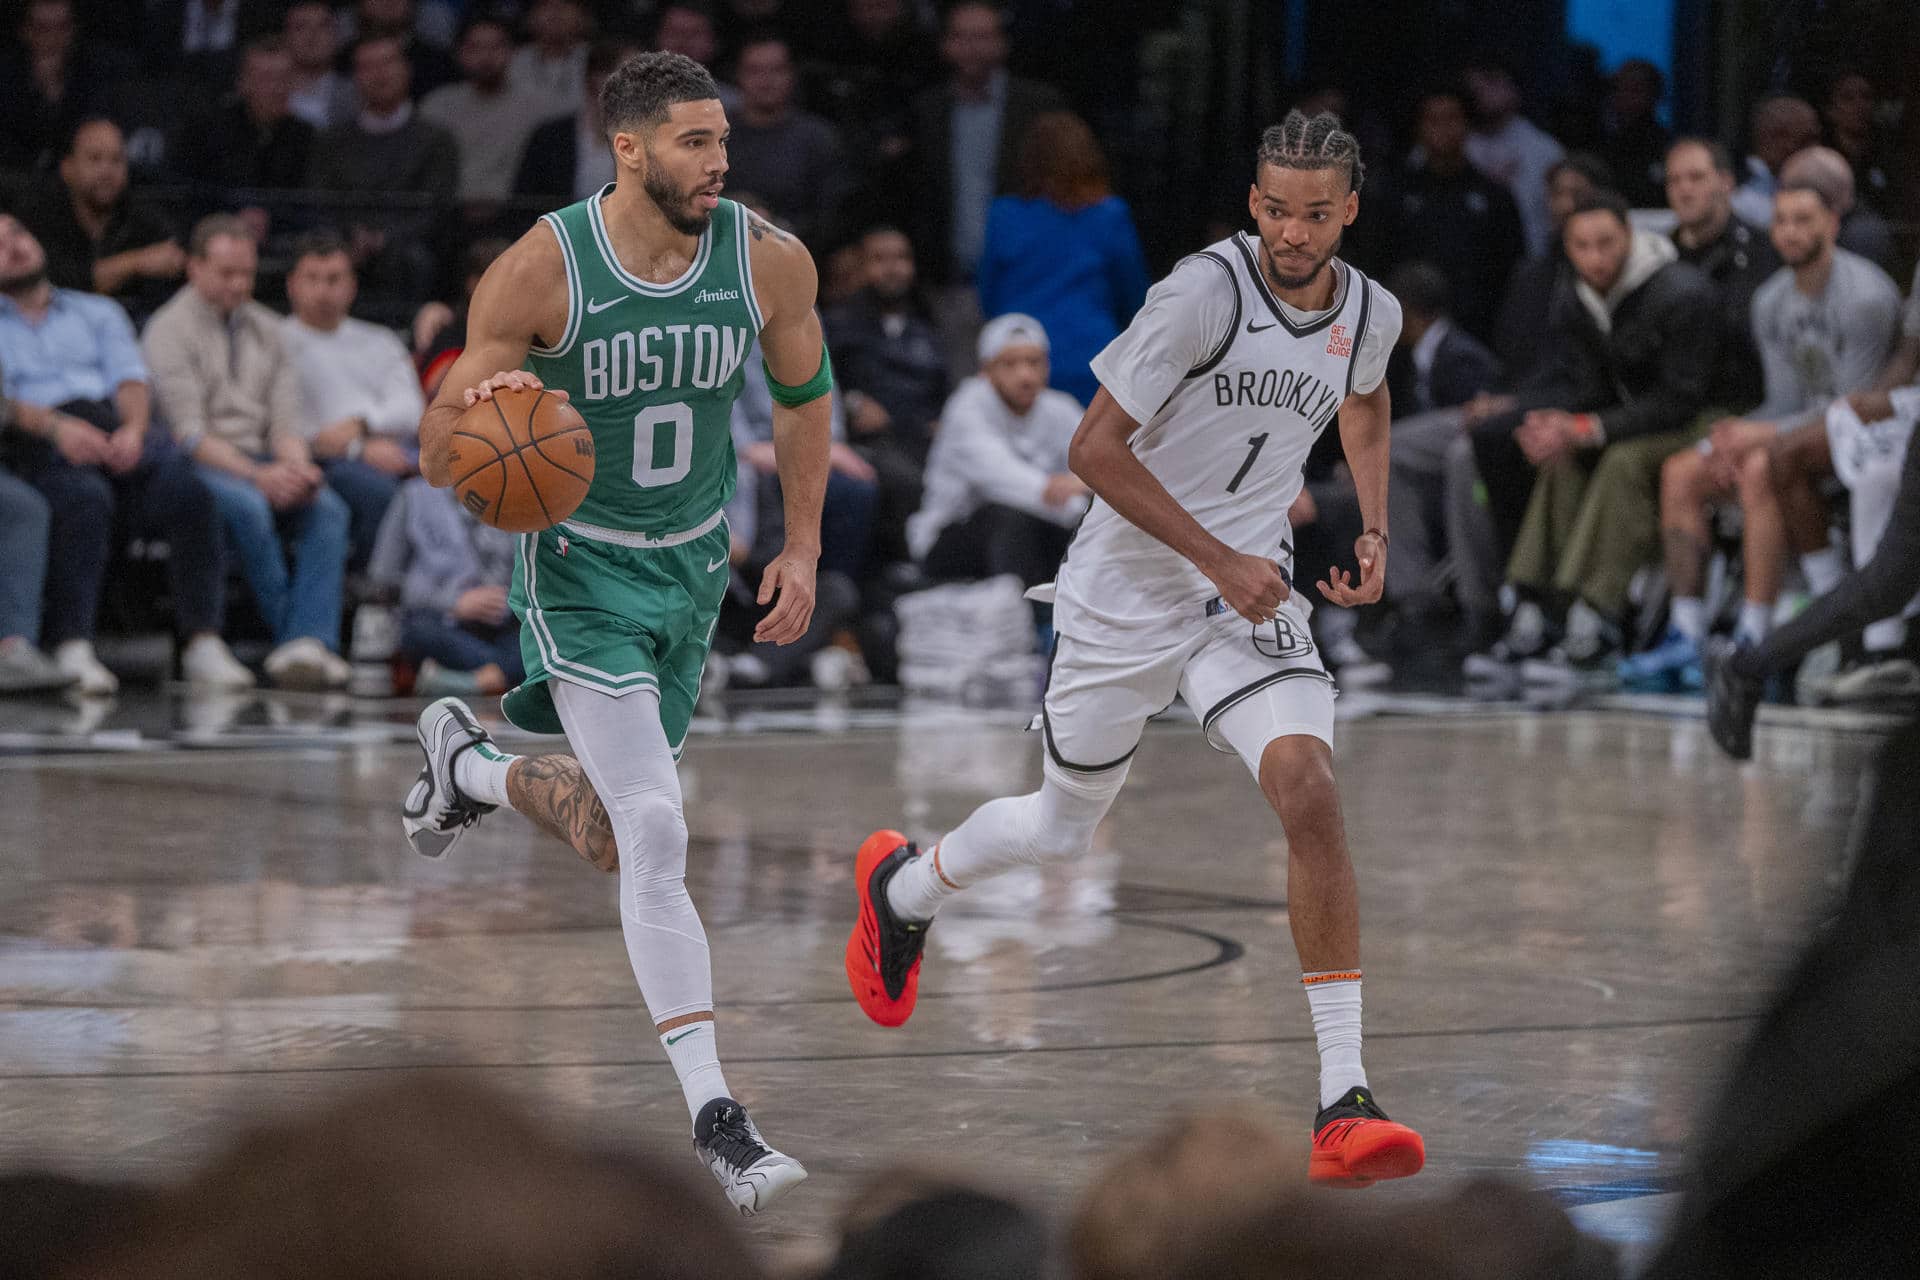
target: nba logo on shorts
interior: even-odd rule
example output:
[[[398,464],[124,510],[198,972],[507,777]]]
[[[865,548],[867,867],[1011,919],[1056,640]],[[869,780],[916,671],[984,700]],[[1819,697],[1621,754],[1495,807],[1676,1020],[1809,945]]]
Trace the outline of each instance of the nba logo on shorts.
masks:
[[[1255,649],[1268,658],[1289,659],[1306,657],[1314,652],[1314,645],[1310,635],[1304,628],[1297,629],[1287,614],[1280,614],[1270,622],[1253,627],[1252,640]]]
[[[569,539],[564,535],[557,536],[557,551],[560,556],[564,557],[568,554],[569,546]]]
[[[1347,334],[1347,327],[1339,324],[1331,325],[1329,341],[1325,350],[1327,354],[1339,356],[1352,356],[1352,340]]]

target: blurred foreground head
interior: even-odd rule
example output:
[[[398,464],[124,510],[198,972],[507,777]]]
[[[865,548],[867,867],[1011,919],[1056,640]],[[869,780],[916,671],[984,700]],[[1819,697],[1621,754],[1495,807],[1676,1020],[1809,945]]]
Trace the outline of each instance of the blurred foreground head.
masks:
[[[420,1078],[360,1092],[318,1112],[247,1133],[180,1188],[159,1193],[130,1223],[122,1245],[65,1274],[87,1280],[332,1280],[572,1277],[594,1280],[648,1276],[753,1280],[761,1274],[708,1186],[697,1189],[647,1160],[574,1147],[495,1092],[445,1078]]]
[[[1413,1201],[1397,1195],[1311,1188],[1306,1180],[1307,1147],[1237,1112],[1179,1118],[1142,1147],[1111,1163],[1085,1195],[1070,1231],[1069,1249],[1075,1280],[1522,1280],[1611,1280],[1615,1273],[1609,1249],[1579,1236],[1564,1213],[1545,1198],[1491,1181],[1472,1182],[1448,1197]]]
[[[1053,1275],[1050,1235],[1042,1221],[1013,1201],[941,1175],[907,1169],[888,1171],[870,1181],[855,1197],[841,1224],[842,1240],[838,1256],[818,1280],[1045,1280]]]

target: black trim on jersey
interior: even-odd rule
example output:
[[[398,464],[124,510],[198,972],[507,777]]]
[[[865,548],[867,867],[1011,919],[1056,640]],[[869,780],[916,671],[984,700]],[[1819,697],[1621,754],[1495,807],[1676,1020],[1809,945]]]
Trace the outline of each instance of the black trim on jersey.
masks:
[[[1351,397],[1354,389],[1354,371],[1367,330],[1370,307],[1370,286],[1366,277],[1356,269],[1350,268],[1350,279],[1358,279],[1361,294],[1359,316],[1350,356],[1346,380],[1345,395]]]
[[[1221,715],[1243,701],[1269,686],[1284,680],[1296,678],[1308,678],[1322,680],[1330,685],[1334,683],[1332,677],[1323,671],[1300,667],[1282,670],[1260,678],[1227,695],[1201,718],[1201,727],[1204,735],[1210,732],[1212,726]]]
[[[1191,256],[1212,260],[1225,272],[1233,297],[1233,315],[1225,336],[1218,348],[1187,373],[1186,378],[1198,377],[1212,371],[1227,355],[1235,339],[1241,323],[1243,312],[1242,296],[1237,277],[1230,263],[1222,256],[1210,250],[1202,250]]]
[[[1065,759],[1057,749],[1052,735],[1050,719],[1043,708],[1041,715],[1043,736],[1049,756],[1059,767],[1075,773],[1090,774],[1106,772],[1127,763],[1139,748],[1139,744],[1111,762],[1095,765],[1076,764]]]
[[[1325,330],[1344,312],[1346,299],[1342,297],[1340,305],[1332,306],[1323,317],[1305,326],[1297,326],[1286,316],[1284,308],[1273,292],[1261,269],[1256,256],[1248,247],[1244,233],[1234,236],[1234,242],[1239,248],[1250,274],[1275,318],[1296,338],[1309,336]],[[1337,263],[1349,272],[1349,294],[1351,290],[1352,268],[1334,258],[1329,265]]]

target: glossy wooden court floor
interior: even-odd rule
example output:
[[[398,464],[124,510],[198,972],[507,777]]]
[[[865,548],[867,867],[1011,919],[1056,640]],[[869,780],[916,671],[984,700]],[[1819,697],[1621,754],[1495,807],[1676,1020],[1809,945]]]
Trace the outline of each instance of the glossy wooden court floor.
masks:
[[[0,1161],[146,1179],[180,1172],[230,1127],[380,1074],[451,1066],[522,1093],[559,1124],[662,1149],[691,1166],[682,1099],[645,1020],[619,934],[613,884],[510,814],[489,817],[444,864],[412,857],[400,839],[395,804],[416,766],[407,709],[291,699],[187,715],[173,703],[133,704],[76,724],[71,711],[6,705],[0,788]],[[1249,1106],[1304,1134],[1314,1108],[1315,1051],[1287,929],[1284,839],[1239,762],[1208,750],[1190,724],[1155,725],[1093,858],[1060,874],[1012,876],[954,906],[932,934],[919,1013],[905,1030],[881,1030],[859,1015],[840,976],[854,845],[878,824],[936,835],[986,797],[1032,788],[1039,748],[1017,714],[826,707],[709,724],[685,759],[693,891],[712,937],[728,1077],[769,1136],[813,1171],[810,1183],[749,1229],[784,1257],[824,1246],[860,1180],[901,1162],[974,1169],[1052,1209],[1065,1209],[1105,1155],[1144,1136],[1176,1105]],[[1581,1202],[1621,1201],[1665,1190],[1682,1167],[1694,1118],[1763,996],[1837,889],[1871,735],[1801,727],[1764,732],[1760,759],[1741,768],[1717,755],[1698,720],[1600,711],[1524,714],[1455,707],[1449,716],[1362,715],[1342,725],[1338,762],[1364,903],[1368,1072],[1387,1109],[1425,1131],[1429,1172],[1371,1195],[1409,1195],[1491,1171]]]

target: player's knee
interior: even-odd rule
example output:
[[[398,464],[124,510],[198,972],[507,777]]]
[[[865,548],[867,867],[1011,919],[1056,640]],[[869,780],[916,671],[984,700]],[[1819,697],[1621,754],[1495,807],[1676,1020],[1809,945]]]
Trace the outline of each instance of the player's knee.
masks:
[[[1330,750],[1320,739],[1306,734],[1291,734],[1271,740],[1263,750],[1259,775],[1262,788],[1284,823],[1314,822],[1338,816],[1338,792]]]
[[[663,793],[645,793],[618,799],[612,810],[621,861],[633,865],[635,879],[650,881],[678,881],[684,878],[688,839],[687,829],[681,805],[670,795]]]
[[[1030,848],[1034,862],[1048,863],[1078,860],[1090,851],[1095,831],[1114,799],[1103,787],[1100,793],[1076,791],[1049,784],[1040,793],[1036,820],[1030,837]]]

